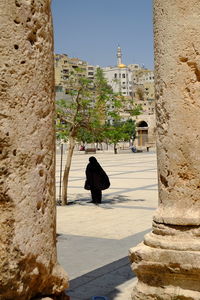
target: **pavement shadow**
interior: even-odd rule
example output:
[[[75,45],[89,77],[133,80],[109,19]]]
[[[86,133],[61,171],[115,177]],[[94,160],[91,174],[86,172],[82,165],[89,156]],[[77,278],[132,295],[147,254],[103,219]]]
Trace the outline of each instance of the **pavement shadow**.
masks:
[[[85,274],[70,281],[70,289],[66,290],[66,294],[73,300],[91,300],[93,296],[106,296],[110,300],[114,299],[121,291],[117,287],[134,278],[136,276],[131,269],[131,264],[127,256],[90,272]]]
[[[117,195],[111,198],[110,197],[109,195],[105,195],[104,198],[105,199],[101,202],[106,203],[114,204],[128,202],[130,201],[139,202],[147,201],[144,199],[133,199],[129,197],[122,195]]]
[[[129,197],[122,195],[117,195],[110,197],[110,195],[103,195],[103,199],[101,205],[99,205],[103,207],[104,204],[107,205],[109,204],[112,205],[129,202],[143,202],[147,200],[143,199],[133,199]],[[78,204],[81,205],[90,205],[88,206],[95,205],[89,202],[91,201],[90,197],[85,197],[85,195],[83,194],[76,194],[76,198],[72,197],[69,197],[68,204],[69,206]],[[62,204],[58,202],[57,203],[58,206]],[[105,208],[107,207],[106,205]]]
[[[69,194],[68,197],[68,202],[67,206],[68,205],[80,204],[80,202],[85,203],[89,202],[91,200],[89,196],[88,197],[83,194],[79,193],[81,194]],[[58,206],[61,205],[61,201],[57,200],[56,203]]]

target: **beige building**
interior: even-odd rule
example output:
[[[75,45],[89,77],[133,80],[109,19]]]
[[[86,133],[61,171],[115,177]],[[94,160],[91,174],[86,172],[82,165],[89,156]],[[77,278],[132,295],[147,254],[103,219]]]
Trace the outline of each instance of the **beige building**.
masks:
[[[135,86],[135,91],[133,97],[136,101],[137,104],[141,104],[143,108],[143,114],[147,115],[145,114],[151,115],[155,113],[155,92],[154,83],[146,83],[142,84],[139,84]]]
[[[128,65],[128,67],[132,70],[133,82],[137,84],[152,83],[154,83],[154,71],[147,69],[138,65]]]
[[[87,70],[86,75],[87,73],[87,78],[91,80],[94,80],[96,71],[99,66],[95,66],[87,64]]]
[[[136,147],[141,148],[149,146],[155,146],[155,132],[156,128],[155,115],[155,91],[154,80],[152,71],[144,70],[146,72],[141,72],[137,79],[141,83],[134,84],[134,99],[136,99],[136,103],[142,105],[142,114],[136,118],[137,132],[135,143]]]
[[[88,70],[87,69],[87,63],[77,58],[71,58],[66,54],[55,54],[54,57],[55,78],[55,84],[56,100],[63,98],[62,99],[68,98],[67,97],[70,88],[68,79],[69,79],[70,74],[74,72],[75,70],[78,75],[78,76],[87,77]]]
[[[67,54],[55,54],[54,63],[55,61],[55,84],[56,86],[63,85],[63,86],[66,85],[67,81],[68,77],[69,79],[70,72],[72,72],[75,70],[77,71],[80,76],[86,76],[87,72],[87,63],[77,58],[69,58]]]
[[[137,133],[136,137],[135,144],[137,148],[142,148],[156,145],[155,144],[155,132],[156,128],[155,117],[155,96],[154,75],[154,71],[144,68],[137,64],[127,65],[132,72],[133,98],[136,102],[142,106],[142,112],[140,116],[135,117],[137,128]]]
[[[56,100],[61,99],[66,99],[68,98],[69,88],[70,90],[69,82],[68,80],[71,73],[75,71],[80,77],[86,77],[91,80],[94,80],[95,75],[97,67],[99,66],[94,66],[89,64],[85,61],[82,60],[78,58],[71,58],[66,54],[55,54],[54,57],[55,78],[55,82]]]

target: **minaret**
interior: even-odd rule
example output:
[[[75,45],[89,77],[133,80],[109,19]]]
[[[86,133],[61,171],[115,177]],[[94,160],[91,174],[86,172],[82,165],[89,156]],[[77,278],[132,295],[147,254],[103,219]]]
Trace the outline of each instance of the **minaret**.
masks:
[[[122,63],[122,52],[120,46],[118,46],[117,51],[117,65],[123,64]]]

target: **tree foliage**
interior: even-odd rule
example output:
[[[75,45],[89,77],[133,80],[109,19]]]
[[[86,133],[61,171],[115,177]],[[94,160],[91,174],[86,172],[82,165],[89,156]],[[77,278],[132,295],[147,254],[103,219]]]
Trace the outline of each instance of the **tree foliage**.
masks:
[[[125,114],[130,117],[139,114],[140,108],[132,102],[121,95],[114,93],[104,77],[103,72],[99,67],[96,72],[95,79],[92,81],[86,78],[78,76],[76,72],[70,74],[68,81],[68,100],[60,100],[56,102],[56,109],[57,113],[56,126],[57,138],[68,142],[68,154],[63,177],[62,200],[63,205],[67,204],[67,189],[69,173],[74,148],[76,141],[80,141],[83,143],[100,143],[105,142],[114,144],[115,153],[117,153],[116,146],[119,141],[128,139],[134,131],[134,124],[131,120],[127,122],[121,121],[122,115]]]

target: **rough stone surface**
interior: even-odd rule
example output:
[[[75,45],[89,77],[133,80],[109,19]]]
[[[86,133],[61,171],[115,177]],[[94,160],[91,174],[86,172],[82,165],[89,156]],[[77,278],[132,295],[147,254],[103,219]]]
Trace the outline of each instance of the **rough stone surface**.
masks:
[[[199,199],[200,185],[200,158],[199,154],[200,144],[199,134],[200,124],[199,116],[200,112],[200,62],[200,37],[199,33],[200,23],[200,2],[196,0],[187,1],[183,0],[154,0],[154,15],[156,87],[157,139],[159,195],[159,206],[154,216],[152,233],[146,235],[143,243],[130,250],[130,255],[132,266],[138,277],[138,283],[134,289],[132,297],[136,300],[177,300],[195,300],[200,299],[200,243],[199,239],[200,231],[200,203]]]
[[[200,37],[199,33],[200,21],[200,2],[196,0],[189,1],[185,0],[170,1],[159,0],[155,0],[155,56],[156,78],[156,94],[157,100],[156,105],[158,138],[157,142],[158,148],[159,192],[160,203],[158,211],[154,219],[158,222],[164,222],[168,224],[191,225],[200,225],[200,203],[199,199],[200,185],[200,158],[199,154],[200,144],[199,132],[200,124],[199,114],[200,114],[200,46]]]
[[[55,198],[54,175],[54,132],[53,128],[54,106],[53,49],[50,0],[2,0],[0,4],[1,18],[1,37],[0,58],[1,80],[0,97],[1,101],[0,122],[0,208],[1,215],[0,222],[0,299],[27,300],[38,294],[59,294],[67,285],[66,275],[57,263],[56,252],[55,225]]]

